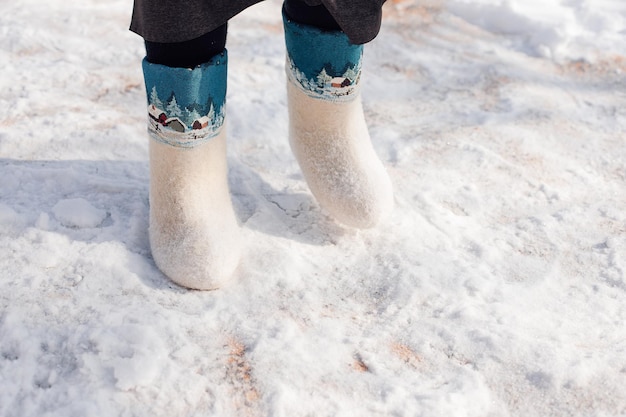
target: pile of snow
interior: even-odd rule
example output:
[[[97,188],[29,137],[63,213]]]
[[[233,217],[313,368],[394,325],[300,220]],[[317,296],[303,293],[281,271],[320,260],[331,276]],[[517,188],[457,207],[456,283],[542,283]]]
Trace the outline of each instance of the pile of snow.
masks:
[[[55,216],[65,227],[92,228],[96,227],[102,223],[106,217],[106,211],[96,208],[83,198],[74,198],[72,199],[65,199],[58,202],[52,209]]]
[[[599,55],[609,54],[626,55],[626,2],[617,0],[447,0],[446,5],[449,11],[476,25],[496,34],[506,35],[513,47],[531,55],[559,59],[567,58],[571,59],[594,58]]]

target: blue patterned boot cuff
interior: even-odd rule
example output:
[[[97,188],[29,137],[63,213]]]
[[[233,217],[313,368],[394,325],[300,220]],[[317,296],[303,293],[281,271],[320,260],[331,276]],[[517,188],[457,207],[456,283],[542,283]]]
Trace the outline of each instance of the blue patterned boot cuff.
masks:
[[[177,147],[191,148],[206,142],[220,133],[224,121],[227,75],[227,52],[225,50],[207,62],[192,69],[171,67],[151,63],[144,59],[142,64],[148,102],[148,130],[152,138],[160,142]]]
[[[331,101],[350,101],[357,96],[361,72],[361,63],[363,51],[363,45],[352,44],[345,33],[338,31],[324,31],[316,27],[300,24],[290,20],[283,12],[283,18],[287,51],[287,72],[289,80],[309,96],[313,98]]]

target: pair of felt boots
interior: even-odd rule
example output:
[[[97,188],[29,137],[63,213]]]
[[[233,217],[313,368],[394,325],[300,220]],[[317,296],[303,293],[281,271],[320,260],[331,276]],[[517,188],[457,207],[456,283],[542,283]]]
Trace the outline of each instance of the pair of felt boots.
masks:
[[[225,50],[208,62],[193,69],[173,68],[144,61],[143,67],[148,99],[148,129],[150,136],[150,243],[153,257],[158,268],[177,284],[194,289],[212,289],[220,287],[231,276],[238,265],[242,250],[239,227],[232,205],[227,180],[225,110],[227,55]],[[362,50],[364,46],[351,44],[343,32],[324,31],[285,19],[285,36],[288,54],[286,67],[291,147],[313,194],[322,208],[341,223],[358,228],[372,227],[391,210],[393,200],[391,183],[385,169],[373,150],[364,118],[359,92]]]

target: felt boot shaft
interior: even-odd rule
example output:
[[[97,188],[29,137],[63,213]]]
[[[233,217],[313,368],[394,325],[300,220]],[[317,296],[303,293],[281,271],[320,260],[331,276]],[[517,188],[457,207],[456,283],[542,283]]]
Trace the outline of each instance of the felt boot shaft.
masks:
[[[192,69],[170,67],[163,65],[151,63],[144,59],[143,68],[148,104],[148,129],[152,138],[162,143],[177,147],[189,148],[203,144],[220,133],[224,120],[227,77],[227,52],[225,50],[207,62]]]

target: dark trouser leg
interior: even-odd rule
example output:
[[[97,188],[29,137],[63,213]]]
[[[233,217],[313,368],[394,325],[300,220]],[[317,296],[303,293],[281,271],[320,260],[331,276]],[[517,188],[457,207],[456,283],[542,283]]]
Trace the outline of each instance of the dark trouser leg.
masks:
[[[149,63],[164,65],[170,67],[189,68],[193,68],[201,64],[208,62],[211,58],[224,50],[227,36],[227,23],[218,28],[200,37],[188,41],[171,43],[164,43],[145,41],[146,51],[146,57]]]
[[[288,18],[298,23],[317,27],[323,30],[327,30],[332,31],[341,30],[338,24],[327,9],[323,5],[315,6],[310,6],[301,0],[286,0],[284,3],[284,12]]]

